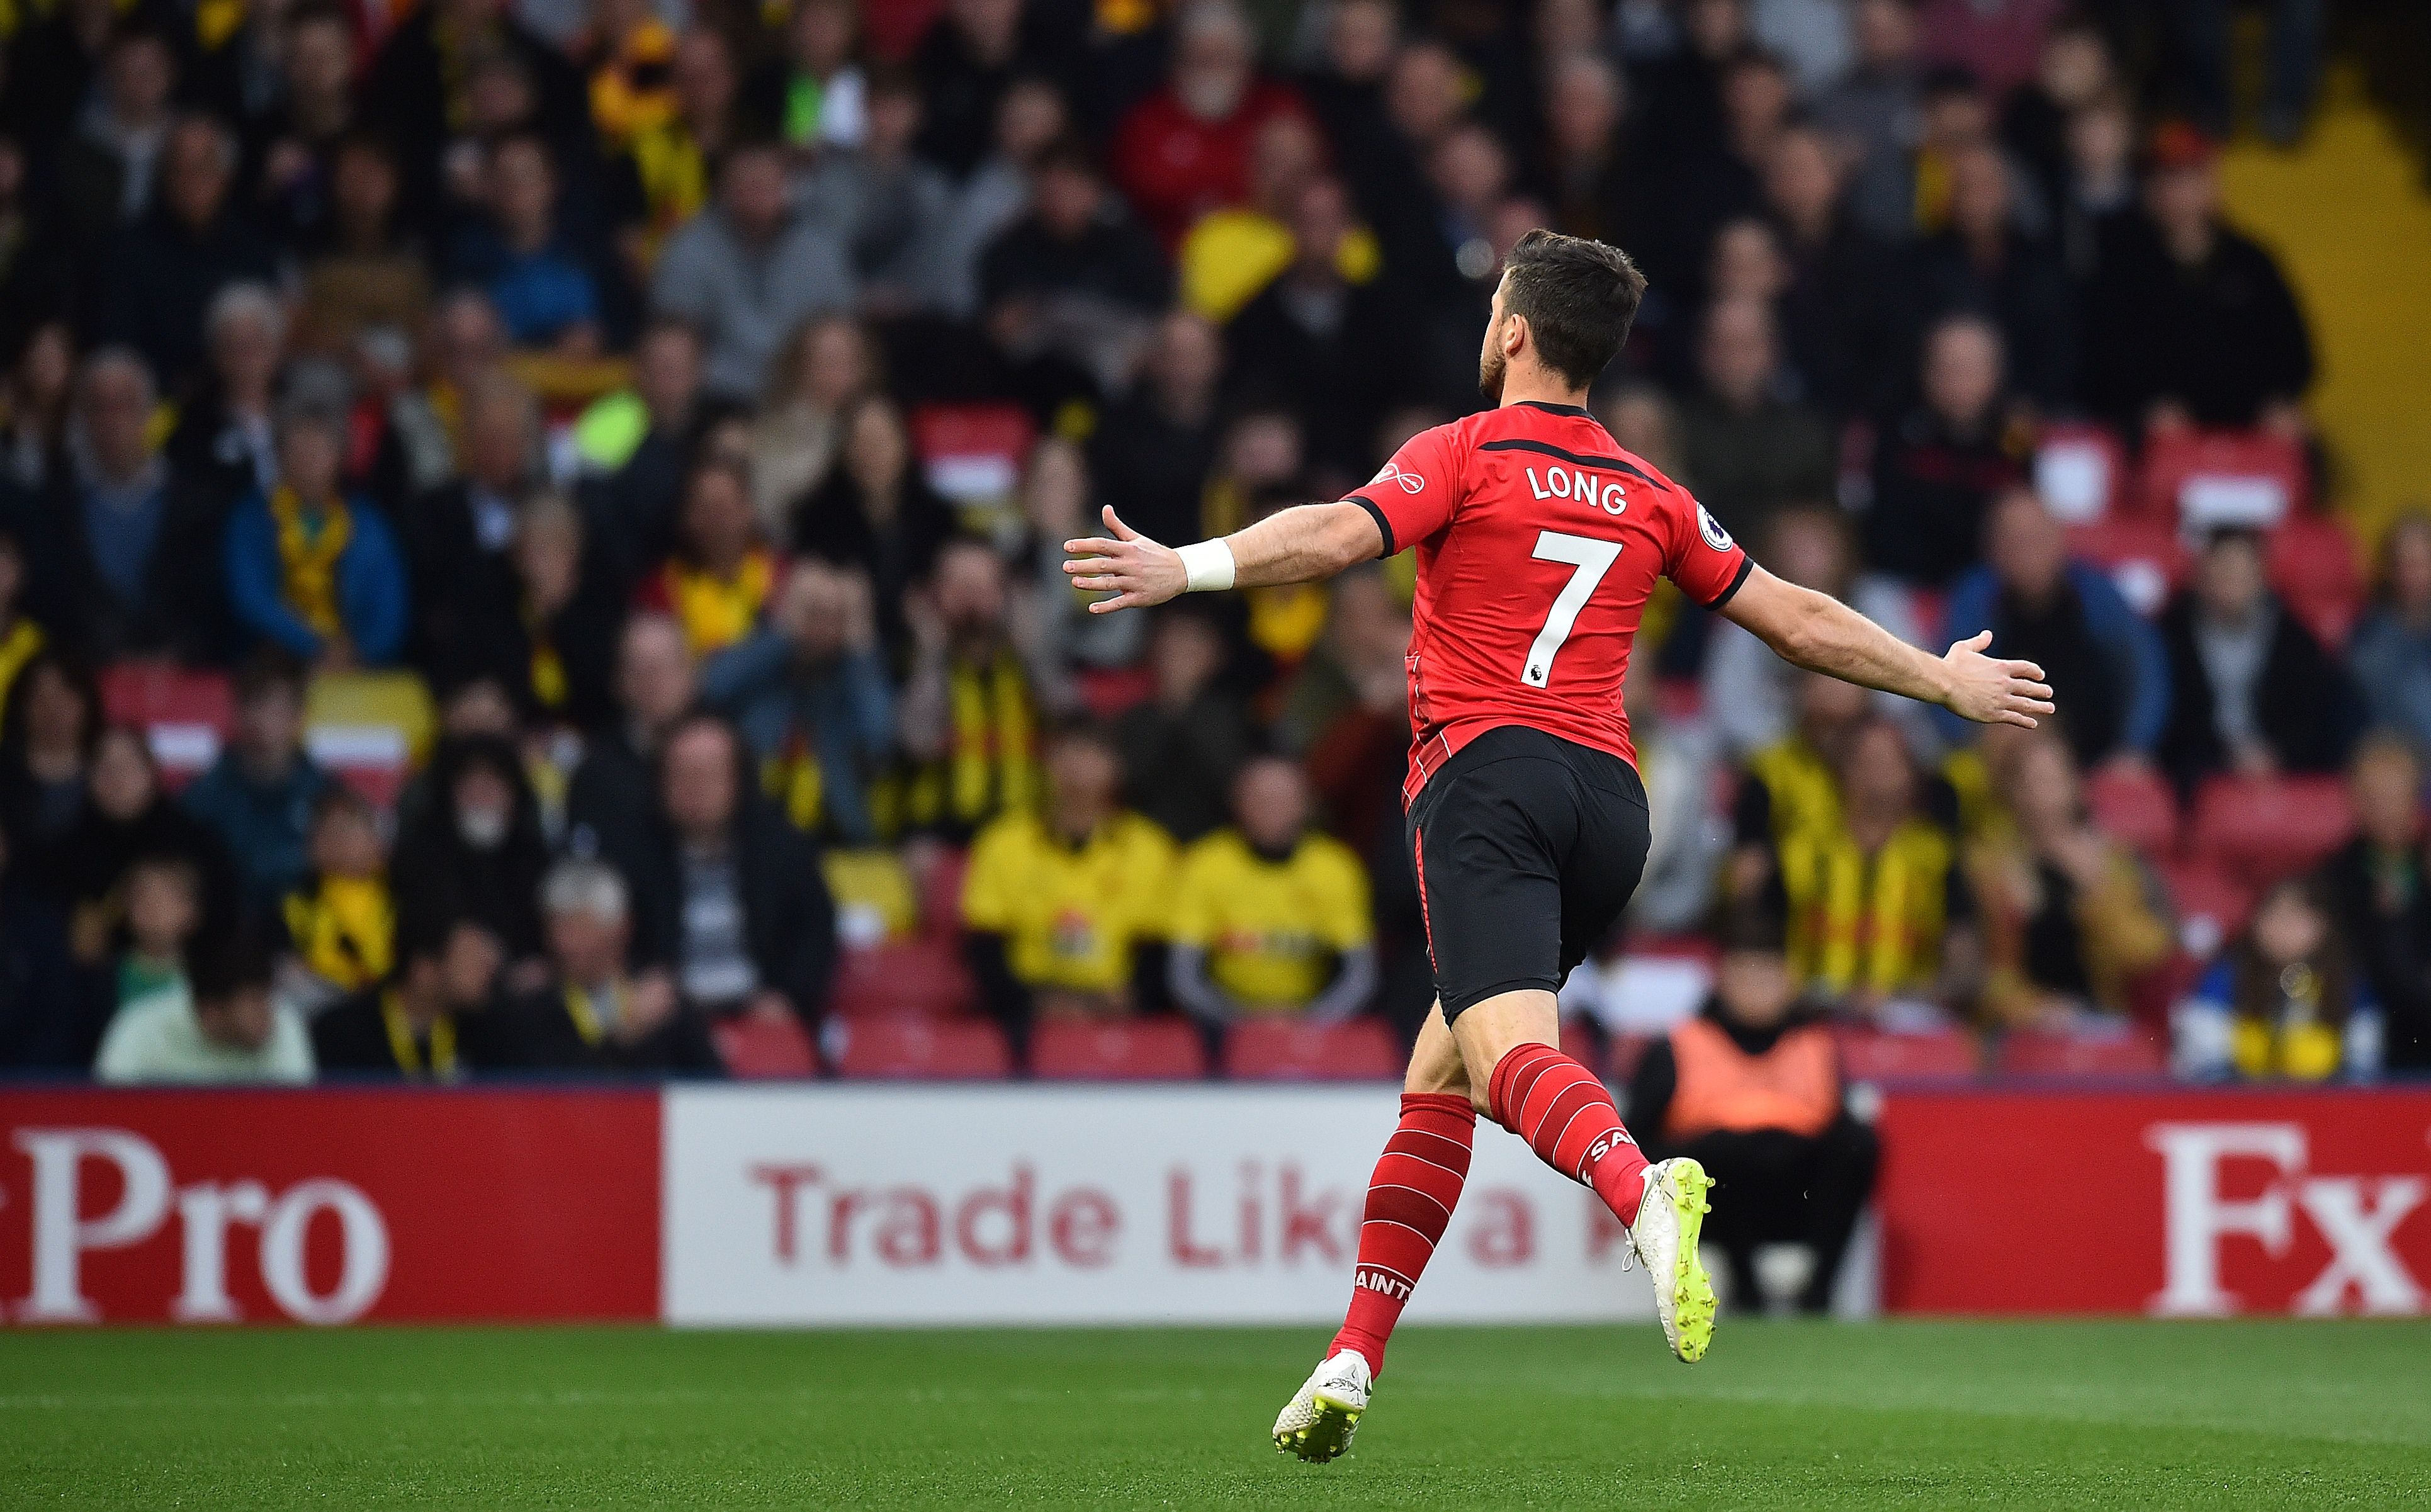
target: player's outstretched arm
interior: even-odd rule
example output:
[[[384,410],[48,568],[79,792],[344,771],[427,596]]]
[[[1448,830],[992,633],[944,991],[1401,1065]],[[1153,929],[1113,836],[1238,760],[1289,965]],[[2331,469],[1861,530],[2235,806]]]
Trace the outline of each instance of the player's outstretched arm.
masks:
[[[1988,630],[1953,645],[1939,658],[1907,645],[1838,600],[1785,581],[1758,566],[1720,611],[1794,664],[1866,686],[1934,703],[1972,721],[2036,727],[2037,715],[2053,713],[2052,691],[2034,663],[1996,659],[1984,654],[1992,637]]]
[[[1101,512],[1110,536],[1067,540],[1065,570],[1078,589],[1115,595],[1088,606],[1097,613],[1164,603],[1187,591],[1263,586],[1327,579],[1358,563],[1375,559],[1384,546],[1382,532],[1366,510],[1354,503],[1308,504],[1283,510],[1227,537],[1177,549],[1153,541],[1128,528],[1110,506]]]

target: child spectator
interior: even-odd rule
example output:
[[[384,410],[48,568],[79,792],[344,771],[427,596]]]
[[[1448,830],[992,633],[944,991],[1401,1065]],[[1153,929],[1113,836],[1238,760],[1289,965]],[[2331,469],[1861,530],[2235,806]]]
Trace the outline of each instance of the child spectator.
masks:
[[[208,932],[218,934],[239,918],[231,883],[235,872],[221,837],[162,793],[158,770],[144,735],[126,727],[110,727],[95,741],[87,799],[78,819],[56,840],[43,867],[70,916],[72,949],[79,962],[101,964],[123,937],[127,919],[126,880],[138,861],[146,857],[174,858],[193,868]]]
[[[187,987],[186,961],[203,918],[198,877],[192,860],[172,853],[141,856],[128,867],[123,882],[125,947],[118,953],[109,990],[111,1007],[121,1014],[137,1001],[165,990],[183,993]]]
[[[1736,1203],[1717,1205],[1704,1233],[1726,1257],[1734,1303],[1752,1307],[1767,1300],[1760,1249],[1781,1243],[1802,1245],[1806,1254],[1791,1285],[1780,1286],[1804,1313],[1828,1309],[1851,1235],[1872,1188],[1880,1147],[1871,1130],[1843,1111],[1840,1069],[1830,1031],[1814,1008],[1801,1000],[1780,920],[1763,908],[1734,909],[1723,929],[1714,991],[1701,1013],[1647,1048],[1635,1068],[1629,1093],[1630,1120],[1654,1157],[1693,1156],[1739,1195]]]
[[[1217,1025],[1252,1014],[1280,1014],[1334,1022],[1363,1009],[1375,990],[1378,975],[1366,880],[1357,857],[1336,839],[1310,832],[1308,782],[1296,764],[1269,755],[1250,762],[1231,783],[1234,824],[1191,845],[1182,855],[1172,895],[1168,983],[1174,998],[1201,1020]]]
[[[251,639],[277,645],[323,672],[341,672],[389,664],[402,650],[409,616],[405,565],[397,544],[378,510],[341,490],[346,433],[344,416],[315,408],[290,408],[279,426],[279,484],[266,495],[257,492],[238,506],[228,524],[224,557],[229,597],[241,627]]]
[[[304,748],[304,683],[302,669],[277,647],[265,647],[239,668],[235,680],[236,735],[210,770],[182,794],[185,808],[218,834],[235,860],[246,909],[267,914],[298,883],[309,868],[308,834],[314,804],[332,781]]]
[[[2379,1075],[2383,1058],[2383,1016],[2367,975],[2356,970],[2346,940],[2319,884],[2301,879],[2279,882],[2264,898],[2246,930],[2172,1013],[2173,1062],[2179,1075],[2194,1080],[2370,1080]]]
[[[193,953],[191,972],[122,1008],[104,1039],[93,1070],[99,1081],[120,1084],[175,1084],[310,1083],[315,1072],[313,1045],[295,1011],[274,997],[270,955],[247,937],[203,942]]]
[[[1108,738],[1091,727],[1074,727],[1059,733],[1047,753],[1044,812],[1014,809],[985,826],[973,848],[961,907],[971,956],[989,1010],[1010,1028],[1019,1031],[1035,1017],[1104,1018],[1129,1016],[1158,981],[1149,956],[1167,927],[1163,923],[1174,858],[1171,839],[1151,822],[1118,807],[1119,760]]]
[[[284,898],[279,914],[292,967],[283,980],[288,995],[309,1015],[344,997],[368,990],[389,978],[394,963],[395,916],[387,876],[387,859],[377,816],[368,802],[351,789],[332,785],[314,802],[310,838],[310,872]]]

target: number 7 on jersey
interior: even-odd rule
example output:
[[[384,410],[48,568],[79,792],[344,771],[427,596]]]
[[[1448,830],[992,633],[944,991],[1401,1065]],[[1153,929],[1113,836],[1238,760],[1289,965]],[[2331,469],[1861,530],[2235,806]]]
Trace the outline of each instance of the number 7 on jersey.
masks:
[[[1554,599],[1545,622],[1530,647],[1520,679],[1525,684],[1541,689],[1548,685],[1554,658],[1574,629],[1577,618],[1622,549],[1619,542],[1541,530],[1531,557],[1572,564],[1575,570]]]

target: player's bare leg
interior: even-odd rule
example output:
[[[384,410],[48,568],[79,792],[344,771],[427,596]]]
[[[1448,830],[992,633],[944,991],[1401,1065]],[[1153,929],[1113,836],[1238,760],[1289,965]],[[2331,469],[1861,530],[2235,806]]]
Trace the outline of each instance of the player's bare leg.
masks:
[[[1437,1007],[1420,1029],[1405,1078],[1400,1121],[1374,1170],[1364,1215],[1354,1288],[1346,1321],[1320,1364],[1279,1416],[1273,1433],[1278,1449],[1312,1462],[1329,1461],[1345,1452],[1371,1397],[1387,1339],[1458,1200],[1467,1163],[1474,1120],[1466,1060]]]
[[[1700,1164],[1688,1158],[1648,1164],[1599,1078],[1558,1050],[1558,1012],[1553,993],[1529,988],[1488,998],[1459,1014],[1450,1028],[1465,1063],[1475,1106],[1524,1139],[1548,1165],[1594,1189],[1629,1230],[1634,1250],[1650,1273],[1667,1343],[1684,1363],[1701,1359],[1710,1345],[1717,1302],[1697,1251],[1711,1182]]]

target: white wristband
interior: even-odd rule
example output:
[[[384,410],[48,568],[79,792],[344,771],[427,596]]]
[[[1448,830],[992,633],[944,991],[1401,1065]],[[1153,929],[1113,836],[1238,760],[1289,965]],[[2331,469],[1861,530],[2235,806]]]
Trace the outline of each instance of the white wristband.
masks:
[[[1233,586],[1236,570],[1234,557],[1225,541],[1218,539],[1180,546],[1178,553],[1187,577],[1187,591],[1196,592],[1228,590]]]

